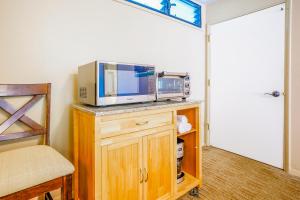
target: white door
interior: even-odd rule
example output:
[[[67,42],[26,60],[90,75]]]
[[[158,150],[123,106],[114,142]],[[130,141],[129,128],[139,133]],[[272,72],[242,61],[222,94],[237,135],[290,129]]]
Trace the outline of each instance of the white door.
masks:
[[[210,117],[210,139],[211,145],[223,149],[281,168],[283,168],[284,140],[284,96],[282,95],[284,91],[284,76],[285,22],[285,3],[274,7],[228,21],[211,26],[210,60],[211,64]],[[265,93],[273,93],[274,96]]]

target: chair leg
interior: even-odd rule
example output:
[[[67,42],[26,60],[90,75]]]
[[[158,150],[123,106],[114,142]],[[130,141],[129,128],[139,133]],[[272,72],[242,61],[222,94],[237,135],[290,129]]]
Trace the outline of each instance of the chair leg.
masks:
[[[61,189],[61,194],[62,200],[72,200],[72,175],[68,175],[64,177],[63,178],[63,187]]]

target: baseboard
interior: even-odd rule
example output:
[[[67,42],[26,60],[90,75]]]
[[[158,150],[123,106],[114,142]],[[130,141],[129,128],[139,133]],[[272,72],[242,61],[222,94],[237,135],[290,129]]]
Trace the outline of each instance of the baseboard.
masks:
[[[291,175],[300,177],[300,170],[292,169],[290,169],[289,171],[289,175],[290,173]]]

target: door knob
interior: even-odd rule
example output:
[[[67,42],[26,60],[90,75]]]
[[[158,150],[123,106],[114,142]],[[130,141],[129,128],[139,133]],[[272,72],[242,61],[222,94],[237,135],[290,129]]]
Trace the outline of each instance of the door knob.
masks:
[[[265,95],[270,95],[274,97],[278,97],[282,94],[278,91],[274,91],[271,93],[265,93]]]

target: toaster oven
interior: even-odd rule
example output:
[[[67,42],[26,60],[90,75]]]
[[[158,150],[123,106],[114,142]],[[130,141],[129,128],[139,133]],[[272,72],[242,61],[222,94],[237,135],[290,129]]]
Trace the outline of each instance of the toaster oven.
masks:
[[[190,77],[188,73],[178,73],[168,72],[162,71],[164,72],[157,73],[157,79],[156,96],[157,100],[177,99],[179,98],[184,99],[188,98],[190,95]]]

